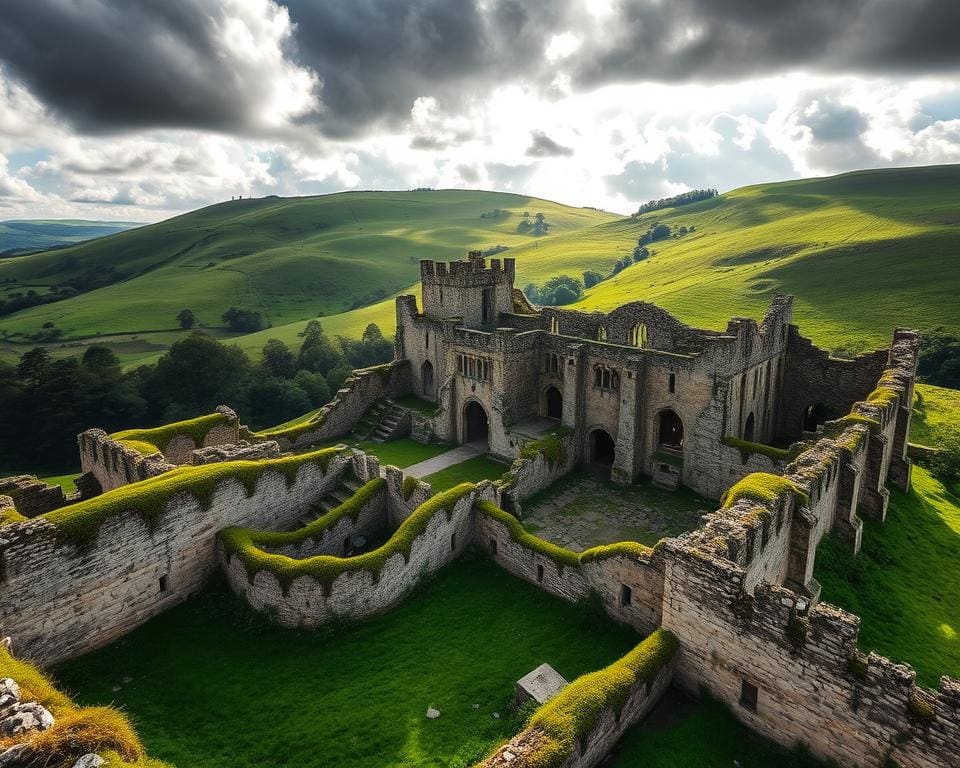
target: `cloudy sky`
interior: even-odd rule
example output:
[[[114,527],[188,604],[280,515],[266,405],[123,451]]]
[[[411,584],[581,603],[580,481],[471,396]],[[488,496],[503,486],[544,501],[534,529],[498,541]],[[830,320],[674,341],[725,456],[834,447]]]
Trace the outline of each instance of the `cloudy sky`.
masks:
[[[733,188],[744,184],[872,167],[960,162],[960,2],[951,0],[340,0],[3,0],[0,16],[0,217],[78,217],[151,221],[236,195],[313,194],[348,189],[404,189],[421,186],[500,189],[627,213],[643,201],[695,187]]]

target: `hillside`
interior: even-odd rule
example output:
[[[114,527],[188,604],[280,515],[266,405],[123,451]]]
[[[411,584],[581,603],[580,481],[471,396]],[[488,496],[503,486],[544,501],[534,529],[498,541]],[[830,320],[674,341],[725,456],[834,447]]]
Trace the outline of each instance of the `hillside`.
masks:
[[[177,312],[190,307],[204,325],[223,326],[220,316],[231,304],[259,312],[273,325],[352,309],[385,298],[418,279],[420,258],[453,259],[471,248],[486,248],[499,244],[511,247],[614,219],[613,215],[510,194],[468,191],[342,193],[315,197],[246,199],[221,203],[153,225],[74,247],[0,261],[0,278],[8,294],[29,287],[39,292],[70,281],[103,286],[66,300],[27,309],[0,319],[0,330],[8,340],[25,341],[50,321],[63,331],[64,339],[175,329]],[[551,229],[541,237],[516,231],[524,212],[543,212]],[[495,209],[508,210],[510,215],[489,216]]]
[[[133,222],[88,221],[84,220],[9,220],[0,222],[0,255],[13,255],[24,252],[42,250],[80,242],[121,232],[142,225]]]

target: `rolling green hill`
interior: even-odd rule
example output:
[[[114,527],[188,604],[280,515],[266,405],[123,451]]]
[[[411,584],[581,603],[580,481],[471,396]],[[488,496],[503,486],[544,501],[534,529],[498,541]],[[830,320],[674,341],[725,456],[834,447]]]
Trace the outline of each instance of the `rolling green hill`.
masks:
[[[0,263],[0,279],[13,274],[19,281],[49,270],[48,283],[64,276],[63,254],[76,254],[74,269],[101,265],[139,276],[60,302],[0,318],[0,355],[12,356],[23,351],[25,337],[50,321],[87,344],[102,333],[126,362],[155,359],[178,336],[172,319],[183,306],[195,309],[202,323],[219,327],[222,308],[234,303],[266,313],[274,327],[235,339],[244,350],[257,351],[271,337],[295,345],[306,320],[321,312],[328,334],[358,336],[368,322],[376,322],[387,335],[394,331],[393,294],[416,291],[419,258],[451,259],[501,242],[517,260],[519,287],[563,273],[579,276],[589,268],[609,275],[615,261],[631,253],[638,239],[655,221],[695,231],[652,243],[653,255],[588,290],[575,309],[608,309],[638,298],[660,304],[690,324],[722,329],[731,315],[760,316],[775,292],[796,293],[795,321],[821,346],[854,348],[885,345],[895,325],[960,328],[960,165],[871,171],[746,187],[703,202],[627,218],[510,195],[480,192],[347,193],[310,198],[248,200],[220,204],[156,225],[73,248]],[[545,212],[551,233],[538,239],[515,231],[523,210]],[[511,210],[510,217],[479,218],[495,208]],[[75,347],[56,345],[55,354],[75,353]]]
[[[0,254],[9,255],[20,252],[41,250],[84,241],[113,234],[140,226],[142,224],[131,222],[91,221],[85,220],[9,220],[0,222]]]
[[[351,309],[387,297],[418,279],[420,258],[452,259],[472,248],[518,245],[613,219],[613,215],[589,209],[577,209],[522,196],[490,192],[422,191],[401,193],[359,192],[314,197],[249,199],[221,203],[150,226],[69,248],[0,261],[0,280],[8,292],[30,287],[39,292],[68,281],[109,284],[63,301],[23,310],[0,321],[0,331],[8,340],[21,341],[50,321],[64,332],[64,339],[176,329],[175,317],[181,309],[192,308],[203,325],[222,326],[221,313],[232,305],[258,311],[273,325]],[[544,213],[551,231],[539,238],[516,231],[524,211]],[[497,209],[509,211],[509,215],[483,216]]]

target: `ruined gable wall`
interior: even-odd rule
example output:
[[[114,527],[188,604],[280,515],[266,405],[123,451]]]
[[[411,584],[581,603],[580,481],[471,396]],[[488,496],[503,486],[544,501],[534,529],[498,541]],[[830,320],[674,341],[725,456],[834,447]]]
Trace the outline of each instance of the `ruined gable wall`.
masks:
[[[215,534],[230,525],[251,525],[266,528],[283,528],[305,512],[314,501],[335,487],[353,459],[337,456],[332,459],[325,474],[312,462],[301,467],[292,486],[280,473],[266,470],[257,482],[253,495],[248,497],[242,484],[232,479],[219,483],[206,510],[191,493],[174,495],[155,530],[150,531],[138,513],[132,511],[107,518],[90,546],[81,548],[59,536],[54,525],[44,518],[6,526],[0,532],[0,562],[4,563],[0,593],[0,632],[16,637],[18,644],[30,658],[47,665],[80,655],[120,637],[153,616],[178,603],[200,588],[217,564]]]
[[[78,442],[82,472],[93,474],[104,492],[167,472],[175,466],[172,462],[167,461],[161,453],[146,456],[124,445],[111,437],[101,429],[90,429],[78,435]]]

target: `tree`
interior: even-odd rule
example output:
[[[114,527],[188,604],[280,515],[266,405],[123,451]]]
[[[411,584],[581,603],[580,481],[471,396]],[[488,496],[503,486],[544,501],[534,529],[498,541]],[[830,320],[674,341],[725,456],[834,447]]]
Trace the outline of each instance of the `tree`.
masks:
[[[341,387],[344,382],[352,373],[353,369],[345,362],[340,362],[327,374],[326,379],[331,392],[335,392]]]
[[[593,270],[588,270],[583,273],[583,283],[585,288],[590,288],[596,285],[604,279],[602,274]]]
[[[196,317],[192,310],[188,309],[182,309],[177,316],[177,320],[181,329],[188,330],[193,328],[196,322]]]
[[[639,244],[633,251],[633,262],[639,262],[645,260],[650,257],[650,252],[648,248]]]
[[[310,320],[303,331],[297,335],[303,339],[299,352],[297,364],[298,368],[325,375],[336,365],[340,357],[325,334],[319,320]]]
[[[228,327],[234,331],[246,333],[256,332],[262,329],[263,325],[262,319],[260,313],[251,310],[234,307],[230,307],[227,311],[222,314],[222,320],[227,323]]]
[[[37,384],[43,374],[50,364],[50,355],[47,349],[42,347],[35,347],[22,355],[17,367],[17,374],[20,379],[31,384]]]
[[[282,379],[290,379],[295,375],[297,368],[297,360],[295,356],[285,343],[278,339],[268,339],[262,351],[262,363],[272,376]]]
[[[325,378],[320,374],[304,370],[300,370],[296,374],[293,380],[298,387],[305,392],[310,401],[311,407],[319,407],[329,402],[331,395],[330,388]]]

